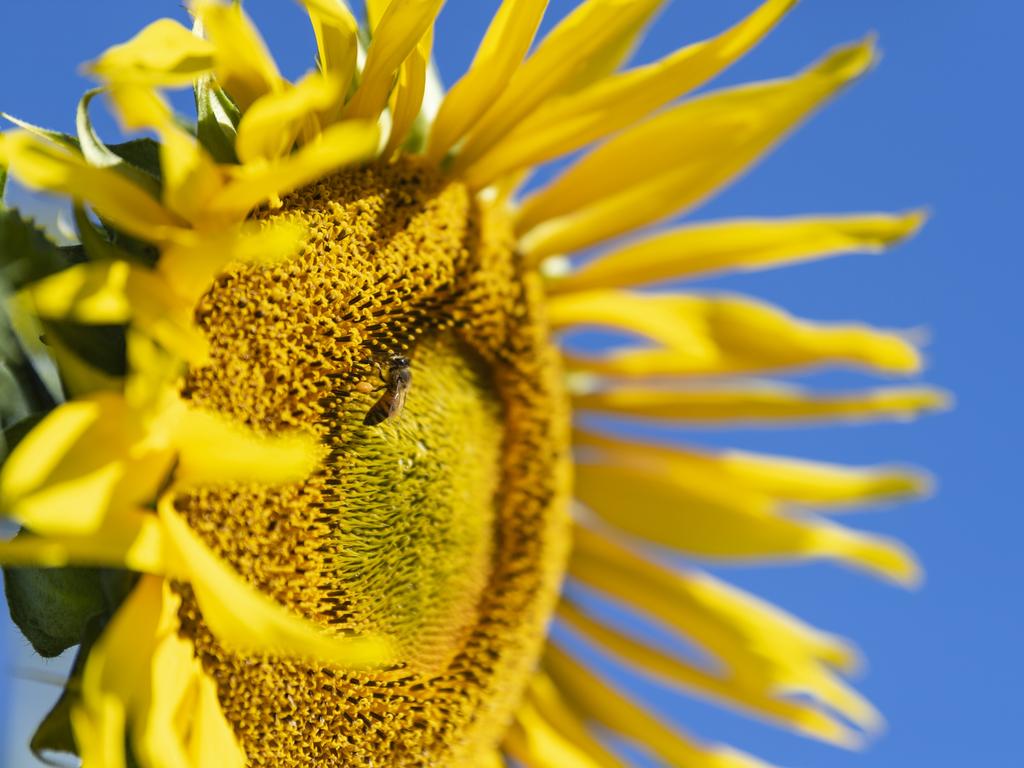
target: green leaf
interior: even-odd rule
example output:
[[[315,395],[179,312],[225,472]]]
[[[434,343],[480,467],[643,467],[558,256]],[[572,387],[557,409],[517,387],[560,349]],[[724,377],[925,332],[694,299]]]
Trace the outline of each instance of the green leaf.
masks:
[[[29,432],[45,417],[46,413],[33,413],[11,424],[5,425],[2,434],[2,449],[0,449],[0,462],[6,459],[6,457]]]
[[[49,762],[43,752],[54,752],[74,755],[78,755],[78,748],[74,738],[70,718],[72,706],[79,700],[83,672],[89,653],[101,634],[106,622],[106,617],[97,617],[89,622],[60,697],[38,726],[30,741],[30,749],[39,760],[45,763]]]
[[[16,291],[30,283],[60,271],[68,265],[59,247],[50,240],[41,229],[30,220],[23,218],[19,211],[13,209],[0,211],[0,281]]]
[[[24,130],[28,132],[77,152],[81,152],[79,141],[75,137],[68,134],[48,129],[29,123],[4,112],[0,112],[0,116]]]
[[[5,198],[7,177],[7,170],[5,166],[0,165],[0,211],[5,210],[6,207],[4,202]]]
[[[20,568],[4,568],[5,592],[12,619],[38,654],[44,657],[53,657],[81,642],[88,622],[108,609],[100,578],[101,570],[94,568]]]
[[[52,335],[66,347],[74,352],[79,358],[93,367],[111,376],[124,377],[127,372],[126,333],[125,325],[89,325],[63,320],[46,320],[43,324],[47,337]]]
[[[235,146],[239,114],[237,109],[209,75],[205,75],[198,79],[194,87],[197,115],[197,136],[200,143],[217,162],[227,164],[238,164]]]
[[[111,151],[132,165],[155,179],[157,183],[162,185],[162,171],[160,163],[160,143],[150,138],[143,138],[107,146]]]
[[[110,241],[105,230],[94,223],[89,217],[81,205],[75,205],[73,214],[76,226],[81,242],[80,247],[83,255],[92,261],[129,260],[134,260],[134,254],[120,248]]]
[[[92,166],[113,169],[132,181],[155,198],[159,199],[161,194],[160,183],[157,176],[144,170],[113,150],[100,140],[93,128],[88,112],[88,107],[91,101],[102,89],[92,89],[85,93],[79,103],[76,116],[76,127],[82,153],[87,162]],[[151,162],[151,158],[145,158],[144,162]]]

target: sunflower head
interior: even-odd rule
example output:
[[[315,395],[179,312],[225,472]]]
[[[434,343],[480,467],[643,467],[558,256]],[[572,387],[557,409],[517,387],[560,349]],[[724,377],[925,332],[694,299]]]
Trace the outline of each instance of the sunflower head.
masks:
[[[24,124],[0,137],[0,165],[28,186],[70,197],[80,244],[60,249],[14,211],[0,210],[0,264],[13,328],[5,359],[17,385],[18,403],[1,413],[12,448],[0,472],[0,510],[24,530],[0,546],[14,616],[42,654],[82,645],[71,681],[32,746],[76,751],[86,768],[349,765],[552,766],[619,766],[602,733],[623,735],[672,765],[748,768],[761,762],[673,731],[575,657],[581,642],[668,686],[710,698],[819,739],[851,747],[880,725],[880,715],[841,679],[857,660],[850,645],[704,573],[696,562],[832,559],[907,585],[919,571],[901,544],[840,526],[808,511],[920,493],[923,477],[895,467],[846,468],[801,460],[645,442],[592,417],[708,424],[906,417],[943,403],[942,395],[919,387],[819,394],[753,377],[830,364],[904,376],[920,369],[920,354],[905,336],[857,324],[817,325],[743,296],[637,289],[670,279],[888,248],[921,225],[920,213],[731,220],[632,234],[703,202],[873,63],[872,40],[838,48],[796,76],[686,97],[753,46],[794,3],[768,0],[730,29],[643,66],[624,65],[660,1],[585,0],[534,45],[546,2],[503,0],[467,73],[443,97],[429,61],[440,0],[369,0],[361,26],[342,0],[301,0],[317,38],[317,68],[294,83],[284,78],[241,4],[194,0],[190,27],[162,18],[87,65],[102,87],[82,97],[74,137]],[[613,606],[701,647],[708,663],[679,659],[609,616]],[[158,136],[107,145],[88,117],[96,94],[103,93],[125,129]],[[546,187],[524,184],[535,166],[580,152]],[[192,85],[196,118],[177,116],[162,90]],[[624,332],[629,343],[575,345],[573,330]],[[574,256],[606,243],[595,259]]]

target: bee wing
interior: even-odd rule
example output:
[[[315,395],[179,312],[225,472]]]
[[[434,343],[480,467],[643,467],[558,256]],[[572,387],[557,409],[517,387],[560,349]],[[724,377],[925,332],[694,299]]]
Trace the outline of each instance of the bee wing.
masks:
[[[393,418],[398,418],[404,407],[408,388],[405,386],[401,386],[396,389],[391,400],[389,411],[389,416]]]

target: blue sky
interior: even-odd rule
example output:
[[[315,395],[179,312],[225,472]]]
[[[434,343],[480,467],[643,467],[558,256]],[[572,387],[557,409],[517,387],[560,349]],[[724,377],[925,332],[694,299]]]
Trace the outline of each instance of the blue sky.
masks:
[[[887,716],[891,729],[864,754],[844,753],[649,686],[637,689],[695,734],[731,743],[784,766],[900,768],[1024,764],[1017,731],[1024,675],[1019,652],[1024,639],[1018,546],[1024,532],[1016,485],[1021,427],[1019,293],[1024,274],[1018,225],[1024,162],[1019,146],[1022,113],[1017,82],[1019,39],[1024,10],[1019,3],[979,0],[969,3],[916,0],[804,0],[774,34],[715,85],[788,74],[810,62],[831,46],[877,31],[884,56],[880,65],[738,183],[692,215],[695,220],[724,216],[904,209],[926,205],[934,215],[919,237],[885,256],[846,257],[795,268],[709,281],[701,286],[749,293],[781,304],[798,315],[824,320],[865,319],[884,327],[929,329],[927,379],[956,393],[956,410],[909,425],[687,433],[688,440],[856,463],[912,460],[939,476],[938,494],[923,502],[858,516],[851,524],[901,537],[917,551],[929,572],[924,589],[909,594],[830,566],[718,571],[819,626],[855,639],[871,662],[860,687]],[[0,50],[0,109],[49,127],[71,130],[75,102],[88,83],[75,75],[77,65],[159,15],[181,15],[175,2],[4,0],[4,43]],[[677,0],[669,5],[638,55],[643,61],[722,29],[755,6],[754,0]],[[311,36],[296,5],[285,0],[248,1],[286,75],[298,75],[312,64]],[[440,24],[439,67],[447,85],[464,69],[496,1],[452,0]],[[5,627],[0,635],[0,659],[10,660],[24,642]],[[13,664],[0,663],[0,697],[5,693],[4,678]],[[552,19],[574,3],[552,1]],[[856,376],[822,382],[860,383]],[[97,121],[112,136],[112,123]]]

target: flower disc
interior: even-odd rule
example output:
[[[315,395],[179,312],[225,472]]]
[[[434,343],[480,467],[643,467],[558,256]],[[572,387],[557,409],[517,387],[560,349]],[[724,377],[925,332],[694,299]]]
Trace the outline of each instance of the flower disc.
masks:
[[[210,364],[190,370],[183,395],[268,433],[298,428],[314,433],[326,450],[321,469],[302,485],[270,487],[252,484],[202,489],[179,496],[177,506],[204,540],[251,582],[282,604],[340,634],[388,636],[399,650],[399,664],[373,674],[244,653],[217,644],[185,589],[182,631],[192,639],[251,765],[471,765],[499,741],[536,662],[564,568],[569,484],[567,414],[556,355],[541,316],[538,277],[522,268],[508,224],[499,211],[482,207],[463,185],[411,160],[354,169],[318,182],[285,198],[281,207],[257,218],[299,220],[312,232],[300,257],[270,266],[238,266],[221,276],[196,309],[211,346]],[[408,357],[411,379],[403,411],[369,427],[363,421],[377,399],[389,395],[387,381],[394,356]]]

